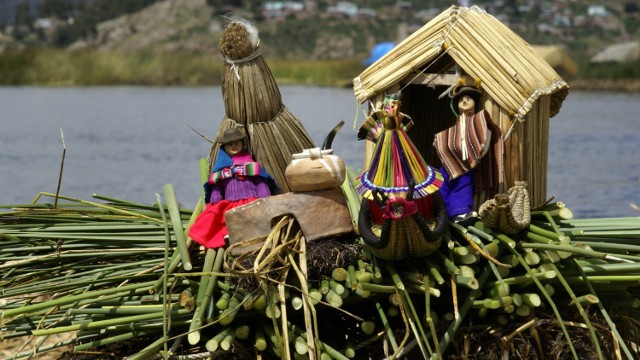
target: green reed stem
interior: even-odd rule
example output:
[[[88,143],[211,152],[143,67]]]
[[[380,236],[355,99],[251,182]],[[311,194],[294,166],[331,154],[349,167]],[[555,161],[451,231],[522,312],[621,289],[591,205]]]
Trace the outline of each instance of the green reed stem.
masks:
[[[631,354],[624,339],[620,334],[615,323],[613,322],[608,313],[600,301],[596,304],[607,322],[612,332],[616,338],[619,345],[621,347],[628,359],[632,359],[635,358]],[[584,282],[591,294],[597,296],[597,294],[590,282],[591,281],[586,280],[587,278],[586,274],[582,270],[582,269],[578,264],[574,258],[573,263],[578,271],[581,272],[581,276],[585,279]]]
[[[182,262],[183,268],[188,271],[192,269],[192,266],[189,253],[184,235],[184,230],[178,207],[174,188],[170,183],[164,186],[164,193],[168,208],[170,217],[174,231],[174,235],[176,238],[177,247],[179,250]]]
[[[573,301],[578,310],[580,314],[583,318],[591,335],[592,341],[599,359],[604,359],[598,338],[592,325],[587,314],[582,305],[578,300],[576,296],[571,287],[565,279],[561,272],[554,263],[550,263],[551,268],[555,270],[557,274],[557,277]]]

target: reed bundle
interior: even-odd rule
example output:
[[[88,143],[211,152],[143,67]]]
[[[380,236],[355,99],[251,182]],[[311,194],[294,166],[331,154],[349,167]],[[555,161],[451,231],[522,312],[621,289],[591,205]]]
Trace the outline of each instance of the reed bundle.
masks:
[[[281,94],[269,67],[260,52],[257,30],[245,20],[234,18],[227,27],[219,44],[220,50],[225,59],[222,82],[222,91],[226,114],[223,119],[218,132],[220,136],[227,128],[241,127],[249,137],[249,149],[256,160],[263,165],[284,192],[290,191],[283,174],[293,154],[302,152],[303,149],[315,147],[309,135],[300,122],[283,103]],[[209,159],[215,159],[219,145],[214,143]]]
[[[383,261],[364,252],[357,238],[348,249],[356,255],[334,262],[344,248],[334,245],[323,249],[329,259],[323,272],[314,271],[318,261],[312,260],[314,242],[308,244],[292,217],[281,218],[260,248],[242,258],[234,258],[222,250],[201,251],[193,247],[184,230],[200,211],[179,208],[170,185],[152,206],[96,195],[98,202],[61,197],[57,209],[46,203],[4,205],[0,217],[0,330],[4,339],[24,339],[29,345],[15,354],[15,358],[24,358],[59,347],[69,347],[77,353],[101,351],[115,344],[133,344],[137,338],[144,346],[129,346],[128,359],[142,359],[161,353],[170,358],[232,354],[241,357],[335,359],[392,357],[400,355],[432,359],[476,353],[490,359],[526,351],[537,352],[538,357],[553,357],[559,352],[577,360],[579,353],[589,352],[593,358],[638,358],[635,346],[640,303],[640,222],[639,218],[573,219],[570,209],[559,201],[531,212],[532,224],[517,234],[507,235],[478,222],[466,227],[451,223],[442,247],[429,257],[398,262]],[[348,182],[342,187],[356,213],[359,205],[354,187]],[[51,345],[43,342],[49,335],[76,334],[74,338]],[[556,350],[542,345],[549,337],[561,344]],[[471,323],[484,329],[475,333]]]

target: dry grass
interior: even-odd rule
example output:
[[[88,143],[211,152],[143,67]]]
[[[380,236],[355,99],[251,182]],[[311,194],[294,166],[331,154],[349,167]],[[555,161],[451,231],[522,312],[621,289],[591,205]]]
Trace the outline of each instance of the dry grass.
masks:
[[[29,352],[34,350],[37,345],[44,347],[52,345],[72,339],[75,337],[75,333],[65,333],[52,335],[45,339],[43,338],[28,338],[23,336],[15,338],[4,339],[4,337],[11,335],[14,332],[9,332],[7,333],[0,333],[0,359],[6,359],[12,357],[21,352]],[[30,359],[50,360],[59,359],[62,355],[64,353],[71,350],[72,346],[68,345],[42,354],[37,354]],[[0,304],[2,304],[11,299],[4,299],[0,300]],[[40,344],[43,340],[44,342]]]
[[[26,344],[23,336],[18,338],[8,339],[0,341],[0,358],[5,359],[13,356],[17,353],[25,351],[33,351],[34,347],[41,340],[37,338]],[[47,352],[43,354],[38,354],[30,359],[49,360],[56,360],[61,358],[64,353],[71,350],[72,346],[71,345]],[[64,333],[62,334],[49,336],[49,337],[43,345],[52,345],[59,342],[69,340],[75,337],[75,333]]]
[[[554,316],[541,311],[536,314],[537,325],[532,329],[517,333],[507,345],[503,344],[502,339],[514,333],[522,323],[513,321],[503,326],[482,323],[474,326],[472,321],[467,328],[461,328],[451,348],[450,360],[462,360],[501,359],[505,353],[509,359],[573,359],[568,345]],[[587,328],[583,327],[582,320],[579,314],[564,312],[563,317],[567,322],[571,339],[581,360],[599,359],[597,353]],[[594,311],[589,315],[595,330],[605,359],[616,359],[615,345],[608,324],[600,314]]]

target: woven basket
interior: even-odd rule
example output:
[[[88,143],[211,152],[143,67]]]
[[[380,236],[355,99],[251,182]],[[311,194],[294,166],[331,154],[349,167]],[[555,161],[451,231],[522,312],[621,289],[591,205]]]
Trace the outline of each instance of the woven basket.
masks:
[[[480,218],[485,225],[491,228],[495,228],[507,234],[516,234],[529,226],[531,221],[529,196],[527,189],[527,183],[524,181],[516,181],[514,186],[511,187],[506,194],[498,194],[492,199],[488,200],[480,206],[479,211]]]
[[[442,238],[432,241],[428,241],[424,236],[420,228],[412,218],[409,217],[391,222],[391,227],[388,245],[381,249],[378,249],[367,246],[368,250],[377,257],[386,260],[397,260],[409,257],[422,257],[433,253],[441,246]],[[373,223],[372,230],[378,237],[381,235],[381,226]],[[436,219],[430,219],[426,221],[430,229],[434,230],[436,226]]]

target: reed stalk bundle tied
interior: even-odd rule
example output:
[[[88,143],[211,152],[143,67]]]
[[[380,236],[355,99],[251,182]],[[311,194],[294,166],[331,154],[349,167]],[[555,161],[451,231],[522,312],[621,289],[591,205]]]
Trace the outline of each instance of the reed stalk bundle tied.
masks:
[[[269,172],[283,191],[289,191],[284,172],[294,153],[298,153],[307,148],[315,147],[311,138],[299,120],[288,109],[283,103],[280,91],[268,65],[260,52],[257,30],[248,21],[241,19],[232,19],[219,43],[219,48],[225,59],[222,83],[222,91],[226,114],[218,131],[218,136],[227,129],[237,127],[244,130],[249,140],[249,150],[257,161]],[[216,157],[219,145],[214,143],[210,156],[211,162]]]

